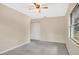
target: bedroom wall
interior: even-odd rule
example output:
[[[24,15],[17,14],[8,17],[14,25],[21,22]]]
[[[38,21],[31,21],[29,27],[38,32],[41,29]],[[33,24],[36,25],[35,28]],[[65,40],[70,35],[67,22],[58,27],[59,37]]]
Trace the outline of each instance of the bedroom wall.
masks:
[[[25,42],[28,43],[30,42],[30,24],[31,18],[30,17],[19,12],[10,8],[5,6],[1,4],[0,5],[0,52],[1,52],[8,49],[23,43]]]
[[[65,43],[65,39],[67,38],[67,31],[66,33],[67,28],[67,24],[66,23],[65,24],[66,20],[64,16],[59,16],[61,17],[51,17],[47,18],[37,19],[38,21],[37,21],[36,20],[32,22],[38,23],[40,23],[40,32],[41,36],[39,37],[42,38],[38,40],[53,42],[64,43]],[[40,20],[41,21],[39,21],[39,20]],[[35,21],[36,21],[36,22],[35,22]]]

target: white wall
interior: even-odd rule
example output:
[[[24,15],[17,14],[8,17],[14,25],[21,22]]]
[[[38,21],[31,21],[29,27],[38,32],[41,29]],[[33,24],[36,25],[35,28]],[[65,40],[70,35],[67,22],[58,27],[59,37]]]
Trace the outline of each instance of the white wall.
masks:
[[[37,19],[37,21],[35,21],[40,23],[40,31],[41,37],[40,35],[41,39],[39,40],[45,41],[54,42],[65,43],[65,41],[67,37],[67,24],[64,22],[66,21],[65,17],[49,17],[51,18],[47,18]],[[38,23],[34,24],[37,26],[38,26]],[[35,22],[34,20],[33,22]],[[40,20],[40,21],[39,22],[39,20]],[[34,31],[34,33],[35,33],[35,32]]]
[[[19,12],[5,6],[1,4],[0,5],[0,52],[1,52],[8,49],[23,43],[26,42],[26,43],[30,41],[30,17],[23,14]]]
[[[66,21],[65,17],[61,16],[63,17],[55,17],[47,18],[43,19],[40,23],[41,29],[41,34],[42,40],[51,41],[49,42],[54,42],[65,43],[65,39],[67,38],[67,31],[66,27],[67,29],[67,24],[65,23]]]

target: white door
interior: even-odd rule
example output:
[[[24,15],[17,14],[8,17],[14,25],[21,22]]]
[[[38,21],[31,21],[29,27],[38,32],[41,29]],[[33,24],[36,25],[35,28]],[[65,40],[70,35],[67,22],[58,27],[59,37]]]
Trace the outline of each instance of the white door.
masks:
[[[40,36],[40,23],[32,23],[31,34],[31,39],[40,40],[41,39]]]

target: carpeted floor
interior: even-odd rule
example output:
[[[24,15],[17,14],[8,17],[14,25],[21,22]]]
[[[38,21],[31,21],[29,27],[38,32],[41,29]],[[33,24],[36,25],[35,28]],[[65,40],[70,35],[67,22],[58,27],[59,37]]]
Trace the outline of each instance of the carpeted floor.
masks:
[[[44,41],[32,40],[32,42],[28,44],[27,44],[15,49],[2,54],[3,55],[68,55],[68,52],[66,48],[66,45],[62,43],[56,43],[48,42]]]

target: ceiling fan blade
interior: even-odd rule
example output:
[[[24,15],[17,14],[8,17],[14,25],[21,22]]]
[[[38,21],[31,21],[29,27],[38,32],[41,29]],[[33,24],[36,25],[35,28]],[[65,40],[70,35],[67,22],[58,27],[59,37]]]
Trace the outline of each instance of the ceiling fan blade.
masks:
[[[40,8],[47,9],[48,9],[47,5],[46,7],[42,7]]]

